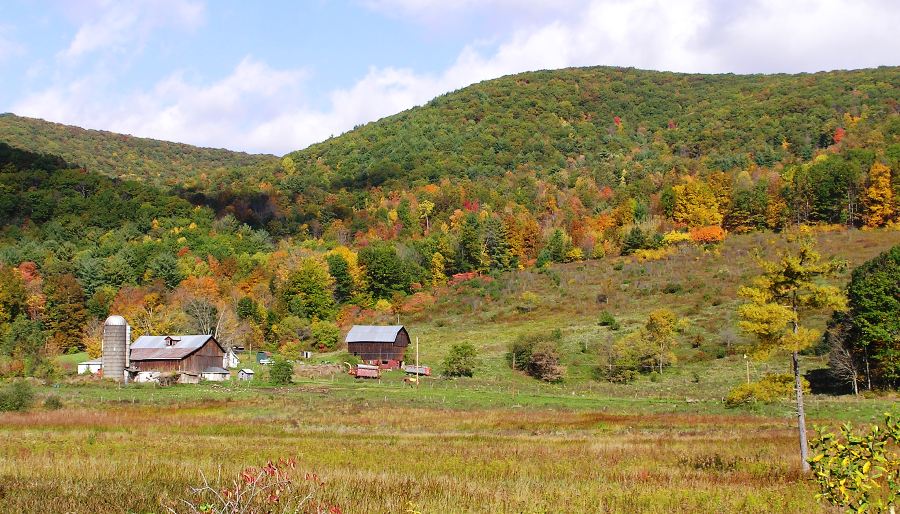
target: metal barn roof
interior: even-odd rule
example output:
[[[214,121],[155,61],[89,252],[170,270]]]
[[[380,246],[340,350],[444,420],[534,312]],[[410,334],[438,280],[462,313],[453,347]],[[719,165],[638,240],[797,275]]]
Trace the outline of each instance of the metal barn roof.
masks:
[[[170,335],[168,336],[140,336],[131,346],[130,360],[164,360],[183,359],[201,347],[213,337],[209,335]],[[170,346],[165,341],[169,338],[173,339],[174,344]]]
[[[344,342],[350,343],[355,342],[378,342],[393,343],[396,339],[400,331],[405,329],[403,325],[387,326],[359,325],[354,325],[348,333]]]

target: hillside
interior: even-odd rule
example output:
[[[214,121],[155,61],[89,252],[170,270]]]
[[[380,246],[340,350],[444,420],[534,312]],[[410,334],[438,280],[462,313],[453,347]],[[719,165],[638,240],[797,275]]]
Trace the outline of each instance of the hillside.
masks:
[[[333,186],[377,185],[394,179],[410,185],[445,178],[500,176],[505,172],[538,170],[544,176],[567,168],[604,169],[612,162],[631,161],[629,184],[652,174],[670,172],[673,156],[697,159],[710,170],[728,170],[749,165],[768,166],[783,160],[809,160],[817,150],[832,146],[835,130],[844,125],[845,113],[877,124],[898,112],[899,67],[791,75],[700,75],[601,67],[592,67],[524,73],[487,81],[436,98],[424,106],[371,123],[343,135],[291,154],[303,175],[320,169]],[[898,121],[892,119],[889,131],[896,134]],[[619,175],[604,176],[611,184],[619,181]]]
[[[0,140],[14,147],[34,152],[57,155],[69,162],[107,176],[145,182],[158,186],[177,187],[187,190],[213,191],[224,186],[241,190],[243,185],[271,172],[278,162],[274,156],[249,154],[221,149],[206,148],[97,130],[92,130],[3,113],[0,117]]]

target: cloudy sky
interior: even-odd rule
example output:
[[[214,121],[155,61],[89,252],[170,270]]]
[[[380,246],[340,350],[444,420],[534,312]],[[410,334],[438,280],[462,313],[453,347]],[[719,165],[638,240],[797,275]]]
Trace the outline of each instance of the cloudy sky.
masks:
[[[527,70],[593,65],[613,65],[687,72],[807,72],[900,64],[900,1],[888,0],[299,0],[249,2],[240,0],[3,0],[0,14],[0,110],[64,123],[200,145],[281,154],[341,133],[358,125],[423,103],[437,95],[478,81]]]

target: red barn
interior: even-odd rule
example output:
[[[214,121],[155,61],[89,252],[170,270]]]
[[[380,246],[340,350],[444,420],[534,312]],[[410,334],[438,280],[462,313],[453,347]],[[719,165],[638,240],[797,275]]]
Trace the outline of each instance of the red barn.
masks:
[[[205,371],[222,368],[225,351],[212,335],[169,335],[167,336],[142,336],[130,345],[130,362],[129,371],[134,374],[152,372],[180,374],[180,381],[196,381]]]
[[[354,325],[348,333],[345,340],[347,344],[349,353],[359,358],[368,364],[377,365],[383,369],[398,369],[402,367],[406,349],[410,343],[410,337],[404,326],[384,326]]]

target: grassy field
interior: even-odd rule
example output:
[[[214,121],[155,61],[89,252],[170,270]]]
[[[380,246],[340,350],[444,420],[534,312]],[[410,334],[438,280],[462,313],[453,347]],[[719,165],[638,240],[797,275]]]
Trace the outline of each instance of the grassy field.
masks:
[[[388,373],[382,381],[358,382],[340,372],[312,377],[299,367],[295,385],[277,388],[263,382],[187,385],[164,388],[140,385],[116,386],[87,379],[37,385],[39,400],[52,395],[62,399],[63,409],[34,408],[31,412],[0,414],[0,512],[162,512],[200,483],[200,475],[231,477],[245,467],[293,455],[302,470],[319,474],[325,483],[317,497],[352,512],[820,512],[811,484],[800,475],[791,402],[728,410],[721,400],[733,386],[745,380],[744,339],[735,326],[736,287],[755,272],[750,252],[758,247],[770,254],[780,243],[775,235],[733,236],[716,252],[687,247],[666,261],[644,262],[618,259],[558,266],[545,273],[525,271],[447,291],[421,310],[404,313],[402,320],[421,341],[422,362],[437,367],[453,342],[470,341],[479,349],[479,364],[475,378],[459,380],[431,379],[414,388],[403,384],[401,375]],[[646,375],[627,385],[594,380],[598,348],[641,324],[651,308],[671,307],[685,322],[678,349],[679,362],[659,376]],[[523,333],[561,329],[566,378],[561,384],[544,384],[510,370],[503,359],[507,344]],[[897,396],[859,397],[812,394],[807,399],[809,425],[876,421],[884,411],[897,410]],[[900,231],[821,233],[823,252],[850,260],[851,268],[900,241]],[[788,369],[785,358],[751,363],[751,376]],[[597,325],[597,316],[605,308],[623,323],[618,333]],[[539,304],[529,313],[517,308],[523,291],[539,292]],[[801,362],[805,371],[824,367],[824,357],[807,354]],[[337,353],[318,357],[316,362],[341,361]],[[69,357],[61,364],[72,367],[82,356]],[[597,304],[597,294],[608,295],[608,304]],[[814,324],[824,326],[824,314]]]

